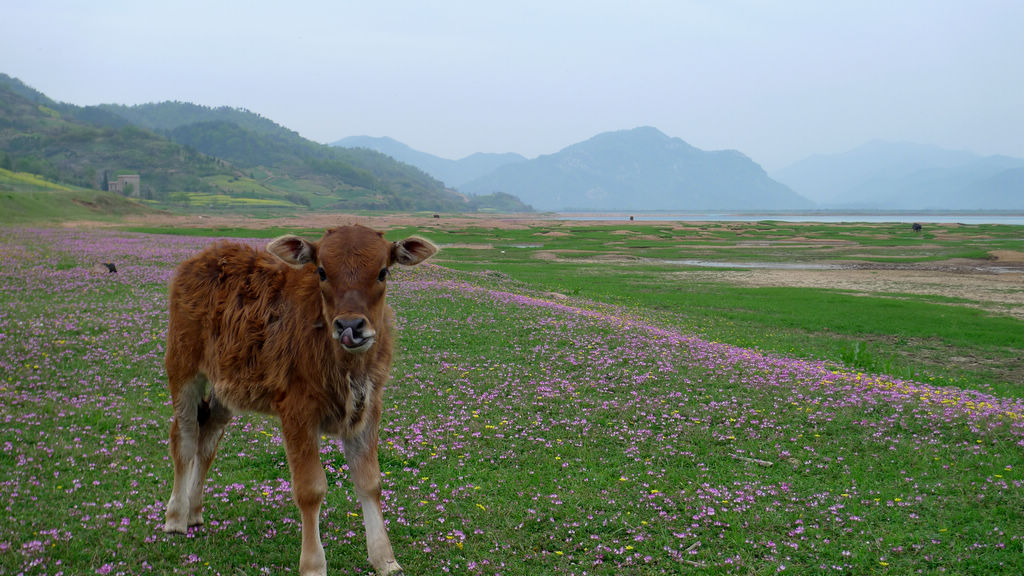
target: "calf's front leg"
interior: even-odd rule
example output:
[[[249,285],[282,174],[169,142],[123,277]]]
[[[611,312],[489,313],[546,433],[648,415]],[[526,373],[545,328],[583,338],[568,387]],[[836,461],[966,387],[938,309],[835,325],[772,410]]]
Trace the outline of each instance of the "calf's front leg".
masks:
[[[301,419],[287,420],[282,416],[282,426],[287,458],[291,472],[293,497],[300,510],[301,518],[302,544],[299,567],[301,576],[326,576],[326,559],[320,537],[319,524],[320,508],[326,493],[327,483],[319,452],[319,440],[317,430]]]
[[[344,441],[344,449],[357,497],[362,507],[369,560],[380,576],[396,576],[402,572],[402,568],[395,559],[384,522],[381,501],[381,478],[378,457],[378,422],[369,422],[359,436]]]

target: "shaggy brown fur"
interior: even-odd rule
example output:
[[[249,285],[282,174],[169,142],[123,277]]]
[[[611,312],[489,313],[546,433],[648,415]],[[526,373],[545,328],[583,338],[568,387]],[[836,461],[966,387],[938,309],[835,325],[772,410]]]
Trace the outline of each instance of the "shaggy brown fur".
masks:
[[[390,243],[379,233],[358,225],[330,229],[316,244],[291,236],[277,238],[263,252],[235,243],[217,243],[180,265],[171,284],[166,366],[174,408],[170,445],[174,468],[174,486],[167,506],[165,532],[185,532],[188,526],[202,523],[202,493],[207,473],[225,426],[235,412],[255,411],[279,416],[292,479],[293,496],[302,513],[302,546],[300,574],[326,574],[326,562],[319,536],[318,517],[327,484],[319,453],[320,434],[341,436],[358,497],[364,510],[369,560],[381,575],[399,572],[383,523],[377,441],[383,391],[392,360],[392,313],[385,301],[388,268],[394,264],[415,265],[437,252],[435,246],[417,237]]]

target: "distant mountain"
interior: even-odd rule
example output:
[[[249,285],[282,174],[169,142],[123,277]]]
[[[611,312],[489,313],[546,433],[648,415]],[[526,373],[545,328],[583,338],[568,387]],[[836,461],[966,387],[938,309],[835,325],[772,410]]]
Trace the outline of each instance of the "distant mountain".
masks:
[[[504,192],[513,194],[538,210],[652,210],[789,209],[810,208],[814,204],[769,177],[759,165],[737,151],[702,151],[677,138],[671,138],[651,126],[629,130],[604,133],[550,155],[501,167],[488,174],[462,185],[459,190],[473,194]]]
[[[773,174],[776,179],[826,208],[925,210],[934,209],[1024,209],[1024,160],[1005,156],[980,156],[966,151],[953,151],[916,143],[873,141],[845,153],[811,156]]]
[[[450,187],[458,188],[464,183],[484,175],[502,166],[525,161],[526,157],[513,153],[496,154],[490,153],[477,153],[458,160],[451,160],[413,149],[407,145],[387,137],[351,136],[332,143],[331,146],[350,148],[364,148],[383,153],[397,160],[414,166],[440,180]]]

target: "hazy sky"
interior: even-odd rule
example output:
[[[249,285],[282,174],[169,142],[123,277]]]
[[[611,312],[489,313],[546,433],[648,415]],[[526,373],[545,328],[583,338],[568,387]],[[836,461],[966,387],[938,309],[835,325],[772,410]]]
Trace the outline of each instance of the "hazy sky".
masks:
[[[352,135],[390,136],[423,151],[454,159],[476,152],[517,152],[530,157],[547,154],[605,131],[650,125],[703,149],[739,149],[771,171],[812,154],[842,152],[873,139],[912,141],[985,154],[1024,155],[1024,2],[1013,0],[816,0],[800,1],[666,0],[660,1],[458,0],[256,1],[178,0],[174,2],[35,0],[4,3],[0,20],[0,69],[57,100],[82,105],[105,103],[134,104],[170,100],[248,108],[320,143]]]

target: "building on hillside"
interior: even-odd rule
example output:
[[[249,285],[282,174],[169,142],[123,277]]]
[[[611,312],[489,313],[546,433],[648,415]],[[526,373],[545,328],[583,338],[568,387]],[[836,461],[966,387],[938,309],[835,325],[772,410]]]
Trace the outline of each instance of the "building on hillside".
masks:
[[[131,174],[129,175],[118,175],[116,181],[108,181],[108,191],[131,197],[140,197],[140,176],[137,174]]]

